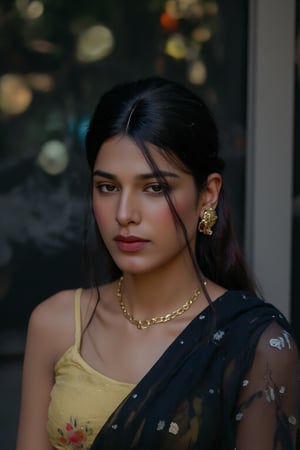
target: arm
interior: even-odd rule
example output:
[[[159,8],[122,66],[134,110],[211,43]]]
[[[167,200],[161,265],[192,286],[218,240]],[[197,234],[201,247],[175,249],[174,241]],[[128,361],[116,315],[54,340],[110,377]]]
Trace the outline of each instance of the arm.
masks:
[[[23,370],[20,416],[16,450],[54,450],[49,442],[46,427],[50,394],[54,381],[54,367],[56,362],[61,355],[72,342],[73,335],[72,326],[67,325],[74,319],[72,313],[68,313],[68,320],[66,314],[67,310],[65,306],[61,307],[60,304],[66,304],[61,297],[66,297],[60,293],[40,304],[33,312],[29,322],[24,361]],[[68,302],[70,306],[72,302]]]
[[[299,415],[299,358],[295,342],[277,323],[272,323],[263,333],[259,341],[253,363],[251,368],[242,381],[236,414],[237,425],[236,450],[294,450],[296,446],[296,437]]]

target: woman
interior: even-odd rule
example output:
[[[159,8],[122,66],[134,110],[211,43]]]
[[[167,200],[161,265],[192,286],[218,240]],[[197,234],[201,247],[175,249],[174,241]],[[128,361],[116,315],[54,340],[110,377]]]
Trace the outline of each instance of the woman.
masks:
[[[299,383],[298,353],[287,322],[275,308],[256,297],[254,286],[233,233],[229,211],[224,198],[222,183],[223,162],[218,155],[218,138],[215,123],[203,101],[181,85],[163,79],[151,78],[115,87],[102,97],[92,118],[86,139],[87,159],[91,170],[92,188],[92,221],[88,236],[94,278],[89,289],[61,292],[39,305],[32,314],[29,325],[24,366],[22,398],[17,450],[83,449],[230,450],[295,450],[298,411]]]

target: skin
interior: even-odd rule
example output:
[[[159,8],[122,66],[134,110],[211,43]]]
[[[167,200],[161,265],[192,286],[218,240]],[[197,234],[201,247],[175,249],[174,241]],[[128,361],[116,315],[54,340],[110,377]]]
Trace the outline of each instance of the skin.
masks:
[[[139,148],[127,137],[116,136],[103,144],[95,161],[93,183],[93,206],[95,218],[104,241],[114,260],[124,274],[122,295],[128,309],[138,320],[167,314],[186,302],[199,284],[180,229],[175,227],[174,220],[157,178],[153,177],[150,169]],[[117,281],[101,287],[101,301],[97,306],[95,315],[83,338],[81,356],[94,369],[111,378],[130,383],[138,383],[176,337],[198,313],[208,306],[202,292],[187,312],[168,323],[153,326],[141,331],[127,321],[121,311],[116,298]],[[51,450],[46,431],[47,414],[51,389],[54,382],[54,367],[61,356],[74,342],[74,290],[58,293],[40,304],[32,313],[29,324],[24,363],[22,394],[17,450]],[[160,150],[150,145],[150,151],[160,171],[164,172],[172,202],[186,227],[189,242],[194,251],[198,222],[205,209],[216,206],[222,182],[220,174],[212,174],[208,177],[206,186],[200,194],[196,192],[193,178],[163,156]],[[92,313],[96,300],[96,291],[84,289],[81,301],[82,327],[86,325]],[[146,240],[145,244],[135,251],[126,251],[118,246],[114,238],[118,235],[134,235]],[[208,280],[207,288],[212,300],[220,296],[225,290]]]
[[[182,231],[175,226],[174,219],[163,193],[161,182],[153,176],[149,167],[137,145],[127,137],[117,136],[104,143],[96,159],[94,169],[93,200],[94,215],[101,235],[113,259],[124,275],[124,296],[133,316],[161,315],[169,312],[171,308],[182,304],[182,299],[190,297],[199,282],[195,273]],[[188,241],[194,252],[199,218],[208,207],[216,207],[221,183],[220,174],[210,174],[207,185],[201,194],[196,193],[193,177],[169,162],[160,151],[152,145],[148,145],[155,163],[165,176],[168,191],[172,201],[187,230]],[[144,247],[140,250],[134,252],[120,250],[114,239],[117,235],[133,235],[146,240]],[[168,279],[180,279],[180,286],[176,286],[172,289],[168,283]],[[156,288],[165,294],[153,299],[153,293],[157,292]]]

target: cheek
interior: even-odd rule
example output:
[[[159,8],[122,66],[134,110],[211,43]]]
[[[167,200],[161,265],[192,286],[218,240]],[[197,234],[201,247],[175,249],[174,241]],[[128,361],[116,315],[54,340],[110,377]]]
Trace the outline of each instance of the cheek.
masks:
[[[195,205],[195,199],[190,197],[190,199],[185,196],[184,198],[178,199],[174,202],[174,206],[178,214],[183,222],[188,229],[191,224],[194,228],[194,222],[196,223],[198,219],[198,216]],[[166,202],[165,204],[160,207],[159,211],[151,211],[151,208],[148,209],[149,216],[155,218],[156,224],[168,229],[173,228],[176,224],[176,217],[174,217],[172,212],[170,208]]]
[[[198,216],[195,204],[195,199],[193,198],[185,198],[182,200],[177,202],[176,205],[176,209],[183,222],[187,225],[196,219],[196,221]]]
[[[149,211],[150,215],[150,217],[155,217],[155,222],[161,226],[171,228],[169,227],[174,227],[174,218],[170,208],[169,208],[168,204],[164,204],[159,210],[160,211],[156,211],[154,216],[154,211],[152,216],[151,211]]]

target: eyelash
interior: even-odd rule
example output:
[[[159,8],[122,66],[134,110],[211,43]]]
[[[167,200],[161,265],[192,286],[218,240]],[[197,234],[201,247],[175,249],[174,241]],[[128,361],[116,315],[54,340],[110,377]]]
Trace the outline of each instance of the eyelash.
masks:
[[[159,183],[153,183],[153,184],[146,186],[146,189],[144,189],[148,192],[149,189],[154,189],[158,187],[159,189],[159,191],[157,191],[153,190],[152,192],[149,193],[156,195],[154,194],[158,195],[163,194],[165,192],[170,190],[169,186],[167,184]]]
[[[165,192],[169,191],[170,187],[166,184],[160,183],[154,183],[148,185],[144,188],[145,192],[146,192],[153,195],[161,195]],[[117,192],[115,191],[119,189],[114,184],[108,183],[101,183],[96,185],[96,189],[100,192],[105,194]],[[160,188],[156,192],[155,188]],[[151,192],[151,189],[155,189],[153,190]],[[109,189],[112,188],[111,190]]]
[[[97,184],[96,187],[97,190],[102,193],[112,193],[116,191],[114,190],[110,190],[106,188],[109,187],[116,188],[116,186],[110,183],[99,183],[101,184]]]

